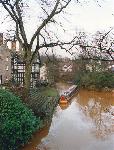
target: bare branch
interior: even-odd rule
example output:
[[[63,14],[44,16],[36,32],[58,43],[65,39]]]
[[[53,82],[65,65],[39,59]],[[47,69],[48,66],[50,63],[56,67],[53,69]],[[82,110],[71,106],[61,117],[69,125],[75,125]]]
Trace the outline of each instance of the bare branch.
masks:
[[[19,35],[20,35],[19,32],[18,24],[16,22],[16,37],[20,44],[23,45],[23,43]]]
[[[68,6],[71,1],[72,0],[67,0],[69,1],[63,1],[66,3],[63,7],[61,3],[61,7],[57,12],[56,10],[55,14],[58,14],[64,10],[62,9],[64,9]]]
[[[102,43],[103,41],[106,37],[113,29],[112,27],[108,32],[103,35],[101,39],[99,39],[100,44],[99,42],[99,47],[102,51]]]
[[[3,2],[5,1],[0,0],[0,2],[10,15],[12,19],[16,22],[17,22],[17,21],[14,14],[13,15],[13,11],[12,13],[11,10],[7,7],[6,3]]]
[[[20,0],[16,1],[15,6],[16,4],[16,8],[18,15],[19,19],[18,20],[19,27],[21,32],[22,37],[26,45],[27,45],[28,41],[27,43],[27,38],[25,32],[22,18],[21,14],[21,10],[19,6],[19,1]]]
[[[60,0],[57,0],[57,1],[53,10],[49,16],[45,19],[37,30],[34,34],[32,38],[31,39],[30,43],[30,47],[32,47],[32,45],[36,37],[40,32],[43,27],[48,23],[55,14],[57,8],[59,4]]]
[[[27,45],[27,40],[24,28],[23,23],[22,17],[21,14],[21,10],[19,6],[19,1],[21,0],[16,0],[15,4],[12,5],[10,2],[11,1],[6,1],[0,0],[0,2],[10,15],[13,20],[14,20],[16,24],[16,29],[17,27],[17,23],[19,25],[20,31],[23,39],[26,45]],[[14,6],[16,6],[16,11],[14,10]]]

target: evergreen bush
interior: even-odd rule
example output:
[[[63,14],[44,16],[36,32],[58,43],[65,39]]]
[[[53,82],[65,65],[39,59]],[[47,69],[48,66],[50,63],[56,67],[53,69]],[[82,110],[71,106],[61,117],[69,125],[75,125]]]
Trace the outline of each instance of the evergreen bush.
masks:
[[[96,72],[86,72],[79,75],[78,74],[78,79],[77,81],[77,76],[75,77],[75,81],[76,85],[78,82],[80,86],[86,88],[90,88],[91,86],[96,88],[97,89],[101,89],[106,87],[110,88],[114,88],[114,74],[110,72],[100,72],[94,71]]]
[[[40,119],[35,117],[32,111],[23,104],[19,97],[17,97],[10,92],[2,89],[0,89],[0,150],[14,150],[18,149],[21,145],[23,145],[28,142],[28,141],[32,136],[33,132],[39,128],[40,128]]]

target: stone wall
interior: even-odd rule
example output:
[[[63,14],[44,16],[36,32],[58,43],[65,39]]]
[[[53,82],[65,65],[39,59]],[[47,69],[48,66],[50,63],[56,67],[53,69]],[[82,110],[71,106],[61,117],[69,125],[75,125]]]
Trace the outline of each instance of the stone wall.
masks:
[[[10,51],[5,44],[4,44],[0,46],[0,81],[2,78],[2,84],[9,81],[11,78],[11,56]],[[0,82],[1,84],[1,80]]]
[[[0,47],[3,43],[3,33],[0,33]]]

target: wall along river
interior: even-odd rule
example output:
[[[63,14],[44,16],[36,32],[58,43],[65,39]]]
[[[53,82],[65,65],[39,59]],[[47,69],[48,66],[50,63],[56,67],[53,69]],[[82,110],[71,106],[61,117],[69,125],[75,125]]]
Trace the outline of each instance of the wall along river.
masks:
[[[46,128],[35,134],[30,144],[26,145],[23,150],[114,150],[114,93],[112,92],[99,92],[83,90],[80,90],[78,94],[74,96],[69,105],[66,105],[62,106],[58,105],[52,119],[52,122],[49,128]],[[66,88],[68,88],[63,86],[60,90],[62,90]]]

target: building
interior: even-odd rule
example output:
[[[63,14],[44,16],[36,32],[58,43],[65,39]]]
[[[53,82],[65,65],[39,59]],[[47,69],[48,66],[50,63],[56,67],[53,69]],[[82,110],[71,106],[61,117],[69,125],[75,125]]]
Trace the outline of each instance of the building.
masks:
[[[74,64],[73,60],[67,59],[69,60],[65,59],[65,61],[63,58],[63,60],[59,62],[59,75],[61,82],[63,80],[64,81],[68,81],[68,82],[73,80],[73,78],[75,71],[77,67],[75,63]]]
[[[3,34],[0,34],[0,84],[2,84],[8,82],[11,78],[11,55],[10,51],[5,43],[4,45],[3,42]]]
[[[72,72],[72,65],[68,65],[70,64],[66,65],[68,64],[64,65],[62,68],[62,70],[65,72]]]
[[[3,43],[3,33],[0,33],[0,47]]]
[[[40,80],[47,81],[48,81],[47,76],[47,68],[45,63],[40,69]]]
[[[114,63],[112,66],[111,64],[108,68],[109,71],[114,72]]]
[[[25,63],[23,59],[22,58],[22,53],[23,51],[21,47],[17,41],[15,39],[13,42],[12,40],[11,49],[12,47],[11,58],[11,65],[12,67],[11,72],[13,81],[17,83],[18,84],[22,85],[24,84],[25,70]],[[32,67],[31,80],[31,87],[34,87],[35,86],[37,81],[39,78],[39,63],[38,58],[36,58],[33,63]]]
[[[86,70],[87,71],[94,72],[95,71],[99,72],[106,71],[110,71],[108,70],[113,71],[114,69],[114,64],[113,60],[91,60],[93,59],[90,60],[85,62]]]
[[[25,63],[22,59],[21,54],[22,54],[22,50],[21,46],[20,46],[18,41],[15,40],[11,41],[6,42],[8,43],[3,44],[3,35],[4,34],[0,33],[0,45],[1,43],[0,48],[0,84],[4,84],[4,83],[9,81],[10,80],[14,81],[16,83],[23,85],[24,81],[25,71]],[[35,86],[36,82],[39,78],[39,62],[37,58],[36,58],[32,66],[31,81],[31,85],[32,87]]]
[[[11,71],[13,81],[16,83],[23,85],[24,81],[25,71],[25,63],[22,59],[19,53],[15,52],[16,53],[12,52],[11,56],[11,60],[12,72]],[[39,61],[38,60],[34,61],[34,62],[32,66],[31,81],[31,87],[34,87],[35,86],[37,81],[39,78]]]

